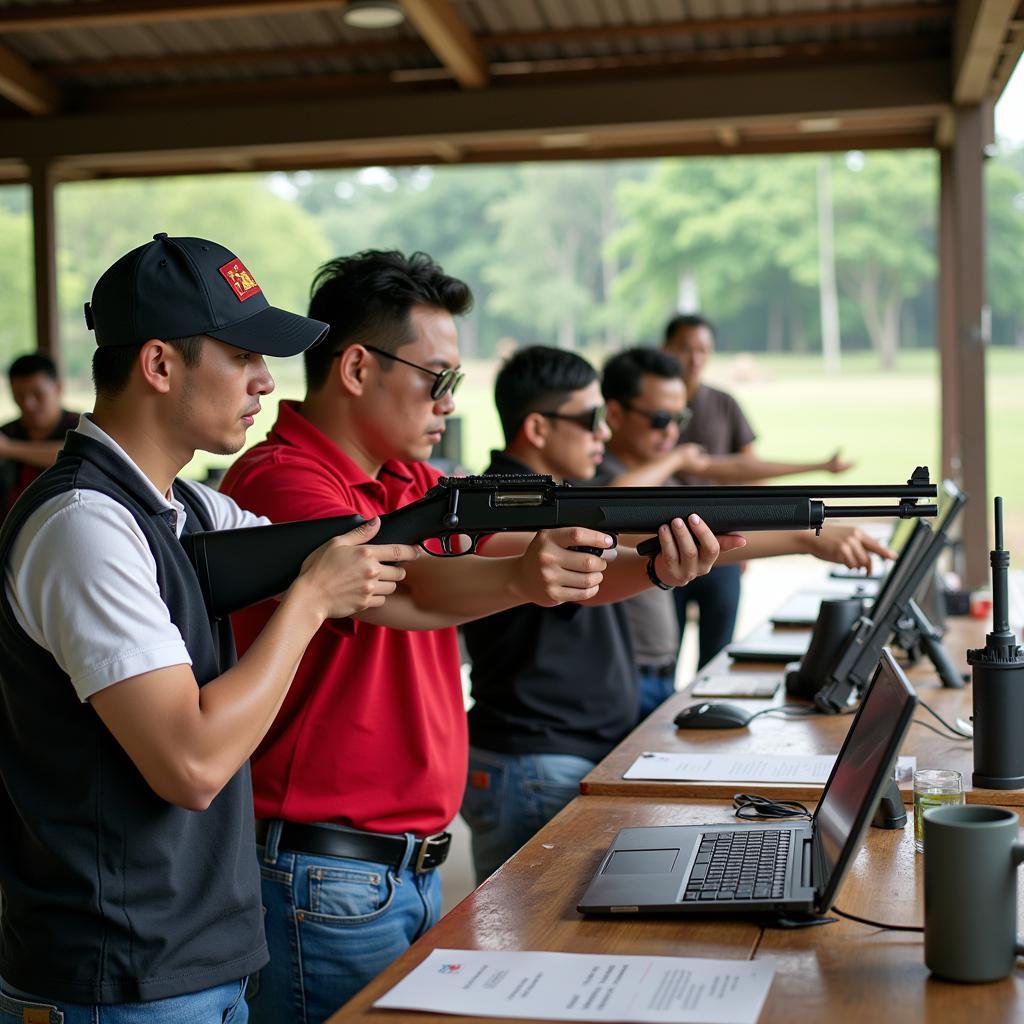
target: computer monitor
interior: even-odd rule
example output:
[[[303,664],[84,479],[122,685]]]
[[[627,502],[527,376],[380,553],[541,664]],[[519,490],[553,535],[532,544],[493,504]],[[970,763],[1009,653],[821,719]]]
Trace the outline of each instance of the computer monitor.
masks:
[[[967,498],[952,481],[946,480],[940,488],[938,516],[934,530],[924,521],[917,522],[909,540],[885,580],[871,608],[856,622],[835,656],[813,700],[822,711],[837,712],[846,707],[851,698],[862,690],[878,663],[882,649],[889,642],[898,621],[908,614],[913,598],[934,566],[945,545],[947,535]]]

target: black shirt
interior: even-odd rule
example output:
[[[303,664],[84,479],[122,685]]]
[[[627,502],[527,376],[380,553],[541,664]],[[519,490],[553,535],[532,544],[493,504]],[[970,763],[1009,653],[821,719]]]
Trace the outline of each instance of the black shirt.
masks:
[[[636,724],[638,719],[638,682],[624,613],[618,605],[584,606],[572,603],[546,609],[530,603],[465,624],[463,630],[472,665],[472,695],[476,703],[468,714],[470,741],[476,747],[506,753],[563,753],[600,761]],[[503,453],[494,451],[487,474],[526,474],[534,471]]]
[[[5,515],[20,495],[32,481],[42,474],[43,468],[15,460],[0,460],[0,515]],[[40,440],[53,441],[64,440],[67,432],[76,428],[81,414],[61,409],[60,417],[55,427],[47,437]],[[0,431],[12,440],[25,441],[30,440],[21,418],[0,426]]]

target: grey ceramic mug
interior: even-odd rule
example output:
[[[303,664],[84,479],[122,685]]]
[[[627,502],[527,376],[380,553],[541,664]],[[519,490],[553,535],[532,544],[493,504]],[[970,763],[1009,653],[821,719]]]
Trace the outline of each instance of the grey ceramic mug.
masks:
[[[1003,808],[978,805],[936,807],[924,813],[925,964],[936,976],[956,982],[985,982],[1004,978],[1012,972],[1016,955],[1024,954],[1024,945],[1017,939],[1017,867],[1024,859],[1024,844],[1018,841],[1019,825],[1017,813]]]

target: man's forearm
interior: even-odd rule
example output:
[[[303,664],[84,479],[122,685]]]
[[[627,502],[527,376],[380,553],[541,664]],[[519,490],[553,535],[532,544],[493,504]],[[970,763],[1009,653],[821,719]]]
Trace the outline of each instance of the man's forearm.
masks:
[[[499,612],[523,603],[525,597],[516,588],[515,557],[485,557],[467,555],[454,559],[435,557],[422,558],[407,568],[407,575],[396,594],[380,608],[362,612],[357,616],[360,620],[394,628],[423,630],[457,625]]]
[[[170,803],[196,810],[204,810],[249,757],[268,730],[283,701],[308,642],[323,620],[312,602],[304,598],[301,583],[290,589],[255,642],[234,667],[199,688],[189,664],[174,665],[144,673],[99,691],[90,698],[91,705],[155,792]]]
[[[64,445],[64,441],[24,441],[12,439],[5,437],[0,443],[0,458],[20,462],[40,468],[47,468],[55,462],[57,455]]]
[[[769,531],[743,534],[747,542],[743,548],[723,552],[719,557],[718,564],[731,564],[758,558],[789,554],[802,554],[808,551],[808,534],[794,531]]]
[[[724,484],[742,484],[759,480],[821,470],[826,469],[826,463],[821,462],[813,463],[768,462],[757,458],[743,455],[733,456],[708,456],[704,467],[691,471],[691,475],[696,476]]]
[[[684,471],[690,472],[689,462],[681,448],[677,448],[640,466],[628,470],[610,481],[610,485],[619,487],[636,486],[659,486],[675,474]]]

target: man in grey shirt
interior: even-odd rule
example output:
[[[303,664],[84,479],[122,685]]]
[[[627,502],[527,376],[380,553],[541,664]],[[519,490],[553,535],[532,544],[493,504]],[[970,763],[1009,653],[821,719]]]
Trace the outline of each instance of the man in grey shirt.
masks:
[[[679,443],[680,433],[690,419],[683,373],[679,360],[654,348],[635,348],[616,355],[604,367],[601,390],[607,403],[607,422],[612,435],[595,482],[623,486],[680,485],[691,473],[706,474],[720,461],[708,456],[699,446]],[[681,635],[671,591],[653,588],[623,602],[639,672],[641,716],[645,716],[673,692],[676,662]],[[886,551],[857,529],[831,526],[819,536],[797,532],[762,533],[747,537],[746,548],[726,560],[805,552],[824,559],[854,566],[870,565],[870,551]],[[678,589],[684,595],[692,584]]]

